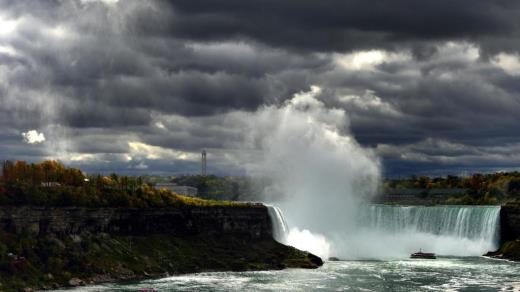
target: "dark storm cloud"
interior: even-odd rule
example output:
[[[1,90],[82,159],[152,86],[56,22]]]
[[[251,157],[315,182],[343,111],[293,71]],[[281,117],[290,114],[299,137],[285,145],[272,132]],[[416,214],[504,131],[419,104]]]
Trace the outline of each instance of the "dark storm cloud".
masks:
[[[46,155],[45,151],[39,145],[20,143],[20,133],[15,131],[1,131],[0,136],[0,141],[3,143],[0,143],[0,160],[14,159],[12,158],[15,157],[18,159],[23,159],[31,161],[33,160],[37,160]]]
[[[362,107],[356,110],[353,102],[347,103],[353,120],[352,125],[360,141],[372,145],[379,143],[416,142],[429,137],[446,138],[467,143],[484,143],[482,136],[502,142],[517,139],[519,132],[514,125],[520,122],[517,113],[520,108],[518,87],[513,85],[518,81],[518,76],[514,77],[500,69],[478,58],[477,51],[462,44],[440,47],[444,52],[425,61],[409,59],[395,61],[391,64],[383,64],[372,70],[361,72],[344,70],[327,74],[323,80],[326,87],[339,89],[341,96],[343,91],[348,90],[362,97],[360,101],[370,102],[370,96],[363,95],[368,88],[379,98],[377,102],[382,104],[379,109],[389,107],[397,111],[400,115],[390,114],[384,116],[373,106],[374,112],[369,113],[370,107]]]
[[[160,39],[134,35],[128,25],[141,9],[146,10],[148,6],[156,7],[159,3],[143,4],[138,1],[130,1],[111,6],[93,2],[88,4],[74,1],[66,1],[57,9],[23,1],[12,5],[8,18],[17,21],[17,34],[6,37],[6,43],[16,49],[16,56],[2,56],[9,60],[10,73],[8,77],[10,86],[49,92],[57,102],[63,113],[55,116],[55,121],[75,127],[108,127],[122,124],[135,125],[148,123],[147,111],[154,110],[187,115],[208,115],[235,109],[254,110],[267,99],[277,100],[289,97],[295,91],[288,86],[278,86],[276,74],[292,75],[285,70],[295,70],[294,76],[304,71],[326,66],[328,59],[315,56],[293,55],[286,51],[243,43],[204,44],[188,43],[169,36]],[[298,83],[296,90],[302,90],[306,85]]]
[[[172,33],[189,39],[208,40],[219,40],[233,38],[247,38],[257,40],[275,46],[289,47],[298,50],[344,51],[360,48],[389,47],[400,47],[407,42],[438,40],[472,40],[488,42],[495,46],[492,40],[505,39],[518,35],[519,24],[518,15],[520,4],[516,1],[476,1],[470,2],[459,0],[428,1],[398,0],[393,2],[354,0],[317,1],[310,0],[266,1],[200,1],[181,0],[169,2],[172,9],[164,16],[168,21],[162,22],[161,30],[156,30],[157,25],[151,25],[142,16],[134,25],[145,33]]]
[[[466,175],[478,172],[505,171],[517,170],[520,162],[520,156],[517,154],[520,149],[520,143],[510,144],[502,144],[498,146],[491,145],[487,146],[469,146],[461,144],[456,144],[445,141],[431,139],[427,139],[421,142],[403,147],[378,147],[378,151],[385,153],[386,157],[385,164],[387,174],[392,175],[400,174],[409,175],[444,175],[449,174]]]
[[[420,167],[431,170],[471,167],[511,166],[520,161],[515,155],[520,138],[520,70],[514,63],[520,51],[520,2],[516,1],[368,1],[352,0],[312,1],[308,0],[262,1],[131,1],[0,1],[0,121],[1,153],[8,157],[37,159],[62,155],[72,164],[104,170],[197,172],[195,154],[203,148],[213,149],[215,172],[236,171],[229,159],[244,134],[242,125],[250,113],[266,105],[279,104],[315,84],[323,89],[319,97],[327,106],[345,109],[351,122],[347,125],[362,144],[377,150],[393,173]],[[47,142],[37,145],[26,145],[21,138],[21,133],[33,129],[46,133]],[[511,53],[503,63],[496,63],[501,52]],[[153,156],[160,151],[170,162]]]

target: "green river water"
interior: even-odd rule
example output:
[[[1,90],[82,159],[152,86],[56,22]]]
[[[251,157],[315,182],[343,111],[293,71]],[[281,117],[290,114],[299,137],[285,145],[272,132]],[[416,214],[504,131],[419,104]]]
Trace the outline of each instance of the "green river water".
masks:
[[[434,260],[415,260],[409,259],[386,261],[350,261],[326,262],[324,266],[316,270],[290,269],[279,271],[245,272],[223,272],[191,274],[146,281],[121,284],[109,284],[80,288],[73,291],[136,291],[147,288],[153,288],[157,291],[520,291],[520,264],[507,261],[490,259],[482,257],[440,257]]]

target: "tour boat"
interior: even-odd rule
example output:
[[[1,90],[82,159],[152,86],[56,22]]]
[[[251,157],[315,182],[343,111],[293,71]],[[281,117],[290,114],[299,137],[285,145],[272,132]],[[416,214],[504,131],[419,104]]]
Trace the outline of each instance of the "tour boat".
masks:
[[[420,252],[412,253],[410,257],[410,258],[417,259],[436,259],[436,257],[435,253],[428,253],[422,252],[422,250],[418,251]]]

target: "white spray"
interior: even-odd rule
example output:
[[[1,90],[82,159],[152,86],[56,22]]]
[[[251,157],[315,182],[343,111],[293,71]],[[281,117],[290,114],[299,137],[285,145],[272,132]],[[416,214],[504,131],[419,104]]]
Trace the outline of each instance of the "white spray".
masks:
[[[329,109],[315,97],[320,93],[320,88],[312,87],[311,91],[297,94],[281,107],[271,106],[264,107],[249,117],[247,147],[261,150],[262,156],[247,169],[252,174],[271,178],[273,183],[265,192],[266,200],[280,207],[284,212],[287,222],[291,229],[287,237],[287,243],[296,247],[313,252],[325,258],[332,254],[341,253],[342,243],[332,241],[341,234],[348,234],[355,226],[356,211],[360,203],[377,192],[380,178],[380,169],[378,160],[371,151],[363,148],[358,144],[349,132],[346,113],[340,109]]]
[[[311,91],[297,94],[281,107],[267,106],[248,116],[246,147],[260,150],[261,155],[254,162],[246,165],[251,174],[270,178],[272,184],[265,189],[265,200],[282,209],[287,222],[286,224],[279,208],[269,206],[275,239],[304,250],[312,252],[324,258],[335,256],[345,259],[369,259],[402,258],[421,248],[443,255],[474,256],[496,248],[497,243],[499,207],[459,207],[455,206],[421,207],[408,207],[367,205],[368,199],[377,192],[380,179],[379,161],[371,151],[363,148],[357,143],[346,127],[348,123],[344,110],[326,108],[324,104],[316,98],[321,89],[313,86]]]

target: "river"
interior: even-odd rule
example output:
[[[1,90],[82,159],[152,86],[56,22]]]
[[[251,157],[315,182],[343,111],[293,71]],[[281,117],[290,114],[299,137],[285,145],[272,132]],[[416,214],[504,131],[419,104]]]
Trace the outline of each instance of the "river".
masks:
[[[520,291],[520,263],[492,259],[480,256],[487,251],[497,249],[499,239],[499,206],[434,206],[436,207],[371,205],[363,208],[358,222],[359,230],[340,243],[349,252],[343,253],[337,251],[334,255],[352,260],[326,262],[323,267],[314,270],[292,269],[277,271],[245,272],[216,272],[181,275],[155,280],[115,284],[108,284],[78,288],[73,291],[137,291],[151,287],[159,291],[502,291]],[[273,220],[273,234],[281,240],[285,239],[288,227],[280,209],[270,206],[270,213]],[[417,259],[408,259],[409,254],[421,248],[438,253],[439,257],[433,260]],[[369,258],[380,260],[359,260]]]
[[[222,272],[191,274],[146,281],[120,284],[109,284],[80,288],[73,291],[138,291],[145,288],[154,288],[158,291],[520,291],[520,264],[507,261],[490,259],[482,257],[440,257],[434,260],[415,260],[409,259],[385,261],[350,261],[326,262],[324,266],[316,270],[290,269],[279,271],[245,272]]]

